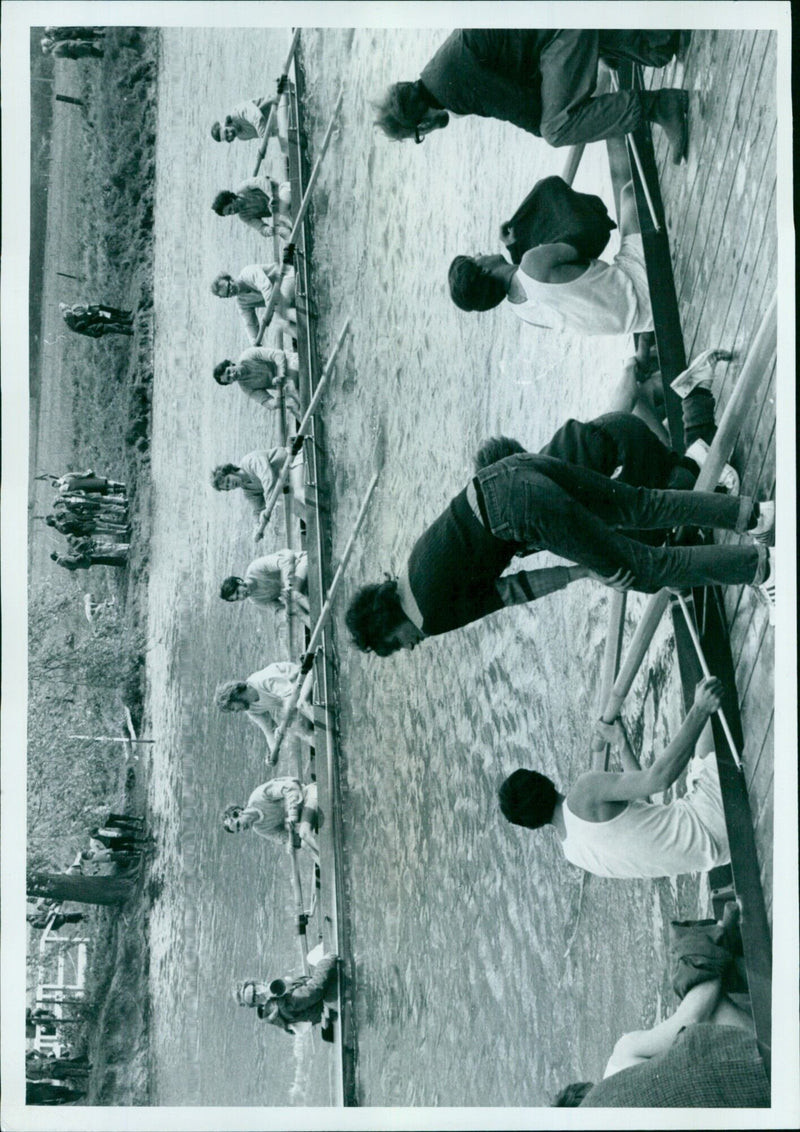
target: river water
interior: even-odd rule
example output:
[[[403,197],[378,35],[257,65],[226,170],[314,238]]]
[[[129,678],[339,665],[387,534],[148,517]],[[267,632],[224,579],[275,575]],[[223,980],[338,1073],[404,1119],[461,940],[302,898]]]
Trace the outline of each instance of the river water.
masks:
[[[415,538],[469,476],[472,454],[482,438],[503,431],[535,449],[570,415],[586,419],[604,410],[629,342],[577,339],[525,326],[504,310],[464,315],[448,299],[445,274],[453,254],[496,250],[496,232],[539,177],[562,170],[565,155],[499,122],[463,119],[419,146],[391,144],[372,129],[367,102],[388,80],[415,77],[446,32],[325,29],[302,34],[313,152],[343,81],[345,102],[315,197],[314,287],[321,358],[350,314],[354,325],[324,409],[333,489],[333,555],[341,553],[377,459],[376,436],[386,439],[380,484],[348,571],[337,617],[345,841],[352,927],[360,1102],[366,1105],[543,1105],[566,1081],[598,1077],[619,1034],[652,1022],[673,1005],[664,976],[664,922],[694,915],[705,905],[697,883],[586,881],[562,859],[552,837],[507,826],[496,807],[496,787],[516,765],[537,765],[563,785],[586,766],[610,591],[588,582],[386,660],[360,655],[347,644],[342,613],[356,586],[400,567]],[[328,1104],[329,1047],[293,1043],[239,1011],[229,996],[233,978],[276,973],[295,964],[287,859],[269,844],[224,836],[217,814],[264,778],[260,734],[210,703],[217,680],[248,673],[287,653],[265,617],[217,600],[219,579],[247,564],[252,548],[246,504],[209,488],[210,467],[276,441],[273,422],[237,392],[215,386],[211,366],[246,345],[236,311],[208,294],[213,274],[264,258],[257,237],[240,223],[212,215],[211,197],[251,172],[253,145],[216,146],[207,133],[211,121],[237,98],[268,91],[283,59],[290,34],[272,30],[167,29],[162,33],[156,199],[156,361],[153,424],[154,532],[151,559],[150,715],[155,739],[150,792],[161,849],[155,870],[163,888],[151,917],[152,1067],[158,1104]],[[664,745],[679,722],[678,682],[666,625],[657,636],[625,712],[646,753]],[[610,197],[604,146],[594,146],[583,161],[575,186]],[[629,601],[631,625],[644,602]]]

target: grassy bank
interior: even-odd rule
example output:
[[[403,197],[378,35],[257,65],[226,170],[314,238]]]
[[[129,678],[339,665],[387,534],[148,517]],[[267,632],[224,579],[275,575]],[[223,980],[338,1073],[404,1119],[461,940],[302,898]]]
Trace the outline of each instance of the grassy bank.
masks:
[[[94,467],[126,482],[133,525],[129,566],[74,576],[54,567],[39,577],[31,570],[29,595],[28,865],[60,872],[87,843],[87,830],[110,809],[143,812],[145,787],[139,765],[122,744],[73,737],[124,734],[125,707],[139,729],[142,718],[148,568],[150,407],[153,370],[153,212],[158,32],[152,29],[108,28],[103,59],[57,64],[50,98],[64,79],[80,86],[80,127],[68,153],[49,143],[52,119],[36,100],[32,134],[41,138],[32,222],[32,244],[42,276],[59,268],[76,276],[85,301],[110,303],[135,311],[135,335],[75,343],[67,337],[59,366],[61,394],[66,388],[73,411],[63,421],[71,468]],[[85,1104],[146,1103],[147,973],[145,868],[134,898],[123,909],[90,908],[86,923],[91,942],[83,1025],[76,1032],[75,1047],[88,1053],[93,1066]],[[71,232],[41,231],[51,167],[44,161],[57,151],[70,168],[59,171],[69,187]],[[90,624],[83,615],[78,591],[90,587],[94,596],[112,603]],[[42,408],[38,350],[31,354],[32,427]],[[32,277],[31,340],[38,342],[43,319]],[[61,471],[41,452],[37,470]]]

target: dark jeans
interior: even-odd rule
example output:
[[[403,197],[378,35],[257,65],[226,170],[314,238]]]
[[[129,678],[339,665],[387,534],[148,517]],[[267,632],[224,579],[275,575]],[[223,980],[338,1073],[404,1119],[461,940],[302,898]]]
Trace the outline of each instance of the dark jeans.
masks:
[[[757,544],[738,546],[649,547],[623,535],[618,530],[667,528],[684,525],[744,532],[753,519],[752,499],[695,491],[688,492],[634,487],[550,457],[524,453],[505,458],[477,474],[490,531],[496,538],[523,546],[545,549],[609,577],[621,569],[633,572],[635,590],[654,593],[663,587],[687,588],[719,584],[752,584],[764,574],[766,559],[765,549]]]
[[[599,32],[587,30],[561,29],[540,55],[541,93],[541,136],[552,146],[572,145],[625,135],[634,131],[648,114],[654,98],[651,92],[625,91],[593,97],[596,85],[598,60],[602,56],[612,63],[625,58],[662,67],[674,51],[674,44],[661,41],[674,33],[638,31]],[[654,35],[658,42],[654,45],[649,42]]]

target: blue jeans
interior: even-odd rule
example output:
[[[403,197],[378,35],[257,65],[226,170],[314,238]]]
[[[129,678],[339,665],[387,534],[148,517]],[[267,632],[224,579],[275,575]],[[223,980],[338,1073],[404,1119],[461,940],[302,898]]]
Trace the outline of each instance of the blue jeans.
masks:
[[[476,477],[481,489],[487,525],[495,537],[527,547],[545,549],[609,577],[621,569],[633,572],[633,589],[653,593],[664,587],[684,588],[721,584],[754,584],[766,571],[766,551],[758,544],[734,546],[650,547],[625,536],[620,530],[669,528],[683,525],[743,532],[752,523],[753,499],[704,492],[663,490],[634,487],[551,457],[526,453],[510,456],[480,471]]]

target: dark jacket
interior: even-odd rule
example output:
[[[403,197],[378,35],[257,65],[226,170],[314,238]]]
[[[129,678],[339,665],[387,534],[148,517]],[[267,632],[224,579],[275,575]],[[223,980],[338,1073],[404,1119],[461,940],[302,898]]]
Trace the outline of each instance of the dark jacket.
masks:
[[[424,86],[443,107],[457,114],[473,114],[508,121],[537,136],[541,136],[541,81],[539,59],[542,51],[553,38],[558,29],[459,29],[451,34],[423,70],[420,77]]]
[[[287,1032],[292,1032],[290,1028],[292,1023],[302,1021],[318,1023],[322,1017],[324,996],[332,986],[336,978],[337,958],[335,954],[324,956],[311,974],[283,980],[287,985],[286,990],[282,996],[274,996],[265,1004],[258,1007],[258,1017],[267,1020]],[[278,1006],[278,1015],[274,1018],[269,1017],[271,1008],[276,1002]]]
[[[500,235],[513,263],[519,264],[525,252],[540,245],[562,242],[572,245],[583,258],[599,258],[608,243],[610,233],[616,226],[601,199],[594,195],[575,192],[561,177],[553,175],[537,182],[510,220],[501,225]]]

